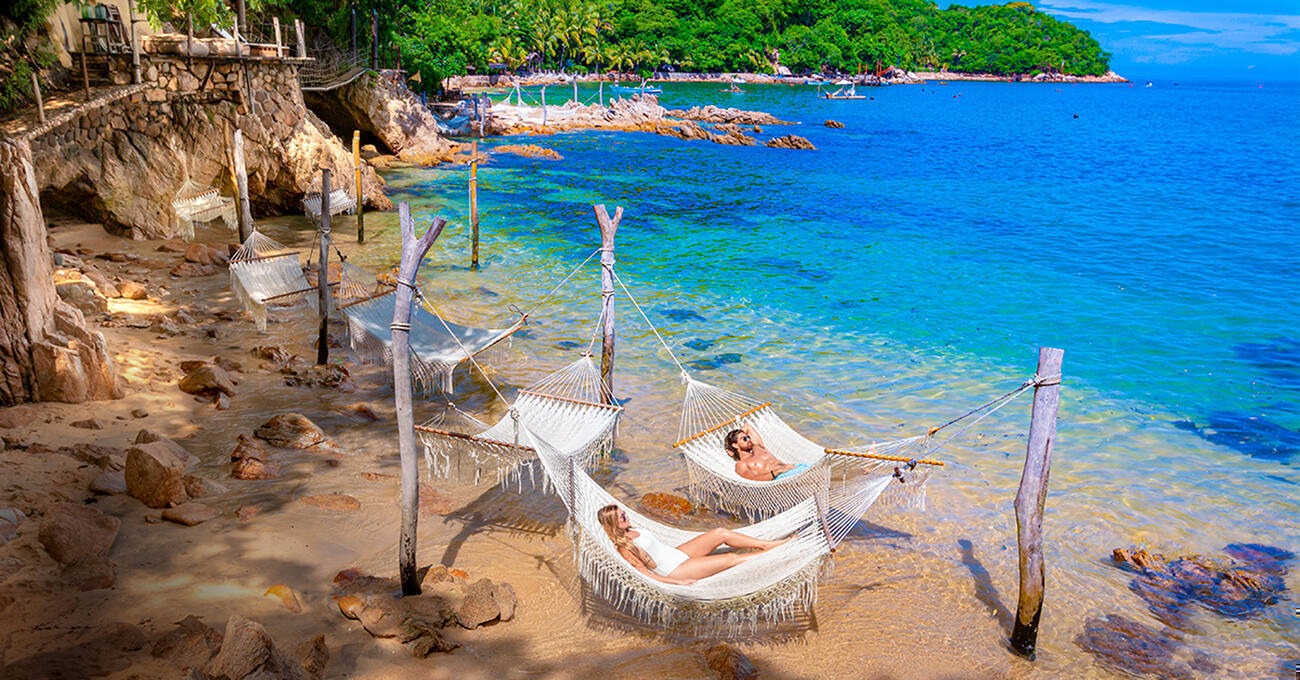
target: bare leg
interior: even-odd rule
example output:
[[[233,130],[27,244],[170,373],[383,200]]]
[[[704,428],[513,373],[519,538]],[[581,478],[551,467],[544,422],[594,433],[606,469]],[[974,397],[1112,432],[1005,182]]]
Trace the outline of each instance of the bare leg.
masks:
[[[725,544],[730,547],[735,548],[769,549],[786,541],[766,541],[747,536],[727,529],[717,528],[708,531],[682,544],[678,548],[693,558],[708,556],[715,550]]]
[[[722,554],[693,557],[679,565],[670,575],[675,578],[699,579],[713,575],[737,565],[747,560],[749,556],[736,553],[722,553]]]

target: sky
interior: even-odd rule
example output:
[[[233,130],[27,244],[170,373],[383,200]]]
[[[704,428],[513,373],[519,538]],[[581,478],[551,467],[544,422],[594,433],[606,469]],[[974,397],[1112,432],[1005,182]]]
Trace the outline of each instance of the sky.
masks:
[[[1235,2],[1194,0],[1042,0],[1034,3],[1038,9],[1089,31],[1112,56],[1112,70],[1135,81],[1163,79],[1266,81],[1300,81],[1300,0],[1239,0]]]

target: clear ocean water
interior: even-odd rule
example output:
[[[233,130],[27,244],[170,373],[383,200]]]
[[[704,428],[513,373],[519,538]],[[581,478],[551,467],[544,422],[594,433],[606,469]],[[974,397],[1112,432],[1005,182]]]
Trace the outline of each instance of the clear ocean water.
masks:
[[[1015,386],[1033,373],[1038,345],[1065,348],[1064,385],[1046,521],[1048,593],[1040,660],[1034,670],[1107,675],[1074,641],[1086,620],[1117,612],[1159,631],[1164,625],[1128,587],[1130,576],[1108,564],[1112,548],[1141,545],[1161,551],[1219,554],[1228,543],[1261,543],[1300,553],[1300,90],[1283,85],[1037,85],[934,83],[860,90],[869,100],[817,100],[811,87],[748,85],[746,95],[724,94],[716,84],[668,84],[660,101],[670,108],[714,104],[766,111],[797,125],[765,127],[759,139],[793,132],[815,143],[816,152],[725,146],[638,133],[585,132],[483,143],[539,143],[564,155],[560,162],[497,154],[480,168],[483,268],[470,272],[464,167],[397,170],[387,176],[394,201],[409,200],[419,222],[437,213],[452,220],[422,274],[450,316],[483,324],[509,322],[511,303],[527,310],[600,245],[591,205],[625,206],[617,247],[618,271],[681,361],[696,377],[770,400],[814,439],[849,444],[917,434]],[[926,564],[927,574],[903,588],[915,613],[906,630],[946,628],[948,617],[1002,620],[1016,607],[1013,497],[1023,461],[1030,400],[1024,397],[941,450],[951,465],[931,483],[928,514],[872,517],[886,537],[864,530],[858,555],[841,558],[840,576],[881,548],[902,579],[911,564]],[[671,448],[681,394],[676,368],[629,302],[620,298],[617,390],[629,406],[617,459],[605,477],[628,497],[681,487],[686,477]],[[1206,654],[1217,668],[1203,677],[1283,675],[1300,657],[1300,619],[1294,614],[1300,565],[1292,560],[1286,599],[1245,619],[1226,619],[1202,610],[1177,635],[1181,650]],[[495,375],[504,384],[521,385],[575,357],[591,338],[600,298],[594,262],[534,314],[535,323]],[[395,216],[377,215],[366,222],[377,246],[357,252],[375,267],[396,262]],[[1006,652],[971,641],[970,669],[995,669]],[[867,620],[873,616],[831,590],[818,607]],[[484,389],[462,391],[467,408],[498,412]],[[875,635],[911,634],[876,620]]]

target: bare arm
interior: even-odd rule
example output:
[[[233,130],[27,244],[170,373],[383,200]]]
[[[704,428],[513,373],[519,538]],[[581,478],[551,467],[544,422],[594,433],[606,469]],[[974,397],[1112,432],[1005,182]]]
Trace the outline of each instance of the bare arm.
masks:
[[[760,447],[767,448],[756,429],[750,423],[746,423],[741,428],[745,433],[749,435],[755,444]]]
[[[698,579],[686,579],[667,577],[656,574],[649,569],[645,565],[636,554],[625,550],[619,550],[619,554],[633,566],[637,570],[655,580],[664,583],[676,585],[693,585]]]

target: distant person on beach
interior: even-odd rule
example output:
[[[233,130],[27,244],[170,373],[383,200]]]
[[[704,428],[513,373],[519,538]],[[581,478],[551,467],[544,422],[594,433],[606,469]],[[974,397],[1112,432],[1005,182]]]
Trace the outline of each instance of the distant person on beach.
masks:
[[[807,465],[792,465],[779,460],[766,448],[756,430],[749,424],[745,424],[742,428],[730,431],[724,439],[724,446],[728,455],[736,460],[735,471],[739,476],[755,481],[773,481],[788,473],[797,473],[808,467]]]
[[[626,513],[616,504],[609,504],[598,511],[597,518],[621,556],[639,571],[662,583],[678,585],[692,585],[698,580],[729,569],[790,540],[769,541],[757,539],[723,528],[712,529],[675,547],[667,545],[648,532],[633,529]],[[745,549],[758,549],[757,553],[723,552],[715,555],[713,551],[725,545],[732,548]]]

